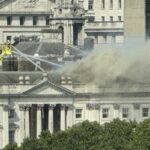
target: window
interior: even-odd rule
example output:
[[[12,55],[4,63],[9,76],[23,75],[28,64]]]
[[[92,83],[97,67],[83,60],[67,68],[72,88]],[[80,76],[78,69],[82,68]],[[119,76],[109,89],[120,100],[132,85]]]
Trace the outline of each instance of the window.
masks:
[[[119,9],[123,8],[122,7],[122,3],[121,0],[118,0]]]
[[[11,42],[11,36],[7,36],[6,39],[7,43],[8,41]]]
[[[121,21],[121,16],[118,16],[118,21]]]
[[[108,118],[109,116],[109,108],[103,108],[102,111],[102,118]]]
[[[93,0],[89,0],[88,7],[89,10],[93,10]]]
[[[105,22],[105,17],[103,15],[101,18],[102,22]]]
[[[20,25],[24,25],[25,21],[25,16],[20,16]]]
[[[102,9],[105,9],[105,0],[102,0]]]
[[[12,110],[9,110],[9,118],[14,118],[15,113],[14,109],[10,109]]]
[[[45,17],[46,23],[46,25],[49,25],[49,16],[47,16]]]
[[[110,0],[110,9],[113,9],[113,0]]]
[[[7,16],[7,25],[11,25],[12,23],[12,16]]]
[[[149,108],[143,108],[142,111],[142,116],[144,117],[148,117],[149,115]]]
[[[128,118],[129,116],[129,109],[127,108],[123,108],[122,111],[122,118]]]
[[[82,109],[77,109],[75,110],[76,118],[82,118]]]
[[[14,139],[15,131],[13,130],[9,130],[9,143],[14,143]]]
[[[113,16],[110,16],[110,21],[113,22]]]
[[[94,22],[95,18],[93,17],[89,17],[88,20],[89,24],[91,22]]]
[[[37,25],[38,21],[38,16],[33,16],[33,25]]]

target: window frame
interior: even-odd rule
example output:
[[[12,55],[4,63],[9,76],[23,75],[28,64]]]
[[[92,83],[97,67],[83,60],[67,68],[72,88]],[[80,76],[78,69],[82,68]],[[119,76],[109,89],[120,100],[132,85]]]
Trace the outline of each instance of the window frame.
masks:
[[[83,114],[83,109],[81,108],[76,108],[75,111],[75,118],[78,119],[82,119],[83,115],[82,112]],[[77,112],[78,109],[79,112]],[[77,116],[78,115],[80,116]]]
[[[7,26],[11,26],[12,24],[12,16],[7,16]]]
[[[102,118],[104,119],[108,119],[109,117],[110,112],[110,108],[102,108]],[[104,111],[105,109],[105,113]],[[107,110],[107,111],[106,112],[106,110]],[[105,115],[105,116],[104,117],[104,115]]]
[[[142,117],[146,118],[149,117],[149,108],[147,107],[143,107],[142,110]],[[147,109],[147,111],[148,112],[144,112],[144,109]],[[147,113],[146,117],[145,115]]]
[[[129,108],[127,107],[123,107],[122,110],[122,118],[125,119],[129,118]]]
[[[10,144],[15,142],[15,130],[9,130],[9,144]]]

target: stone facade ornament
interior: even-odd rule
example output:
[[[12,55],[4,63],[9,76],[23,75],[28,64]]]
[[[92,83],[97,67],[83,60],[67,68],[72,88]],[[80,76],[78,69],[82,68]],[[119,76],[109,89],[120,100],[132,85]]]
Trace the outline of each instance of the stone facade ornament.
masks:
[[[20,106],[19,104],[19,110],[21,111],[25,111],[25,105],[21,104]]]
[[[140,109],[140,104],[134,103],[136,104],[133,104],[134,109],[136,110]]]
[[[4,112],[5,111],[9,111],[9,107],[10,109],[9,105],[3,105]]]
[[[49,107],[49,109],[55,109],[53,108],[57,105],[53,104],[50,104]]]
[[[113,106],[115,110],[119,110],[120,108],[120,104],[113,104]]]
[[[71,104],[67,104],[66,107],[70,110],[74,109],[73,108],[73,105]]]
[[[43,106],[42,104],[37,104],[37,110],[41,110]]]
[[[100,109],[100,104],[89,103],[87,104],[86,105],[87,109],[92,110],[96,109]]]

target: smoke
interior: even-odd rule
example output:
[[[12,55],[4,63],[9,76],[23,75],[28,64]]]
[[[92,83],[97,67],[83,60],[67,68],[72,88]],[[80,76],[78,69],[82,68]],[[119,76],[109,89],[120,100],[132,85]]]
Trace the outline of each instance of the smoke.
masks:
[[[79,61],[73,65],[71,65],[63,70],[63,74],[70,75],[73,79],[77,80],[82,83],[91,84],[96,84],[100,86],[111,85],[115,83],[121,84],[125,84],[130,83],[130,84],[141,83],[146,83],[150,82],[150,42],[144,43],[141,42],[135,43],[130,42],[120,46],[116,46],[112,45],[102,48],[98,48],[94,50],[86,57]]]

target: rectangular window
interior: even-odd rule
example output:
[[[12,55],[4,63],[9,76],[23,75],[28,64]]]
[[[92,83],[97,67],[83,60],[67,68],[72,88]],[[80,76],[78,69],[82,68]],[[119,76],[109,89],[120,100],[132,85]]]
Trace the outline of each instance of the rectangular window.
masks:
[[[7,36],[6,38],[6,42],[7,41],[11,42],[11,36]]]
[[[105,17],[103,15],[101,18],[102,22],[105,22]]]
[[[122,1],[120,0],[118,0],[119,9],[123,8],[122,7]]]
[[[149,115],[149,108],[143,108],[142,111],[142,116],[144,117],[148,117]]]
[[[15,113],[14,109],[10,109],[12,110],[9,110],[9,118],[14,118]]]
[[[38,21],[38,16],[33,16],[33,25],[37,25]]]
[[[93,10],[93,0],[89,0],[88,7],[89,10]]]
[[[76,118],[82,118],[82,109],[77,109],[75,110]]]
[[[88,20],[89,23],[94,22],[95,18],[93,17],[89,17]]]
[[[118,16],[118,21],[121,21],[121,16]]]
[[[110,9],[113,9],[113,0],[110,0]]]
[[[16,142],[14,140],[15,131],[13,130],[9,130],[9,144]]]
[[[103,108],[102,111],[102,118],[108,118],[109,116],[109,108]]]
[[[113,22],[113,16],[110,16],[110,21]]]
[[[102,9],[105,9],[105,0],[102,0]]]
[[[49,16],[47,16],[45,17],[46,25],[49,25]]]
[[[128,118],[129,116],[129,108],[123,108],[122,111],[122,118]]]
[[[25,16],[20,16],[20,25],[24,25],[25,21]]]
[[[7,25],[11,25],[12,23],[12,16],[7,16]]]

